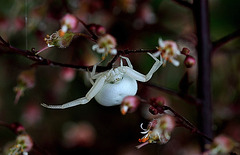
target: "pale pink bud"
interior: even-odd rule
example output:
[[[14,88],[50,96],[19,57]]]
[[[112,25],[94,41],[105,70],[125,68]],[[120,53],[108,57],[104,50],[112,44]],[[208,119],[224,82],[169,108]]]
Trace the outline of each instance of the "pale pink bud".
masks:
[[[121,104],[121,112],[124,116],[126,113],[132,113],[136,111],[140,103],[139,98],[135,96],[128,96],[124,98]]]
[[[19,82],[24,84],[27,88],[33,88],[35,84],[35,70],[33,69],[29,70],[28,70],[21,72],[19,76],[18,75],[18,80]]]
[[[14,91],[16,92],[15,100],[14,103],[16,104],[19,100],[20,98],[23,94],[26,89],[33,88],[35,84],[35,70],[33,69],[29,70],[27,70],[20,73],[18,77],[18,82],[16,87],[14,87]]]
[[[77,27],[78,23],[78,21],[76,17],[70,14],[66,14],[61,20],[61,23],[62,27],[65,26],[67,26],[68,29],[73,29]]]
[[[95,141],[96,137],[96,132],[93,126],[90,124],[86,122],[80,122],[82,123],[74,124],[73,124],[67,127],[66,131],[64,133],[64,143],[66,146],[67,147],[77,147],[75,146],[89,147],[93,145]]]
[[[195,58],[189,55],[187,55],[184,61],[185,66],[188,68],[191,68],[194,64],[195,66],[196,61]]]
[[[74,78],[76,73],[74,69],[70,68],[63,68],[60,73],[60,77],[64,80],[68,82],[72,81]]]
[[[27,104],[29,105],[25,106],[23,111],[22,118],[25,123],[29,125],[33,125],[39,122],[42,118],[42,112],[40,106],[39,106],[35,104]]]

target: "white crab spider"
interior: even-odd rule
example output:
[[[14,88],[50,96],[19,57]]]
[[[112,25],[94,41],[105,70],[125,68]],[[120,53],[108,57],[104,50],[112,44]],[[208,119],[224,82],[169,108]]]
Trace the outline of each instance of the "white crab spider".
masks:
[[[135,95],[137,91],[137,81],[143,82],[147,82],[158,69],[162,64],[162,59],[160,56],[160,61],[152,55],[153,54],[148,53],[155,61],[155,62],[152,67],[148,73],[148,74],[144,75],[134,70],[132,65],[130,61],[127,57],[120,56],[121,58],[121,63],[119,67],[103,72],[95,74],[96,69],[97,65],[94,65],[92,72],[90,74],[90,81],[93,85],[92,87],[86,95],[86,96],[67,103],[60,105],[52,105],[40,104],[43,106],[47,108],[56,109],[63,109],[68,108],[79,105],[80,104],[85,104],[87,103],[94,97],[99,104],[106,106],[112,106],[121,104],[122,99],[127,96],[131,95]],[[122,58],[123,59],[125,59],[128,65],[129,66],[123,66]],[[95,82],[92,81],[96,78]]]

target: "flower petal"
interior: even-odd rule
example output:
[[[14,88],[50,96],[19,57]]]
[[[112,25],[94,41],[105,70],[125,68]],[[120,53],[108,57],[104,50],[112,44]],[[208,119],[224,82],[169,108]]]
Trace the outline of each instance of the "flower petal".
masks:
[[[178,66],[179,66],[180,62],[172,58],[171,57],[170,61],[173,65]]]

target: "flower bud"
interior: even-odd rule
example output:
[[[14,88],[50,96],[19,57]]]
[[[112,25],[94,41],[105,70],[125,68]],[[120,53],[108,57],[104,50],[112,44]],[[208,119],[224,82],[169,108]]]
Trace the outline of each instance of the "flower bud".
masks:
[[[90,147],[94,145],[96,138],[96,133],[95,129],[93,125],[88,123],[89,122],[80,122],[76,124],[68,123],[67,124],[64,131],[63,136],[64,137],[63,142],[64,146],[69,147],[67,148],[76,147]]]
[[[73,80],[75,76],[76,73],[74,69],[70,68],[63,68],[60,73],[60,76],[64,81],[69,82]]]
[[[95,24],[88,24],[87,27],[89,31],[90,29],[90,31],[95,33],[97,28],[97,25]]]
[[[10,124],[11,131],[12,130],[17,134],[21,134],[19,133],[25,132],[25,129],[21,124],[17,123],[14,123]]]
[[[189,49],[185,47],[185,48],[182,49],[181,54],[186,55],[186,56],[190,54],[190,50]]]
[[[158,110],[152,106],[149,107],[149,112],[154,115],[157,115],[158,114]]]
[[[64,33],[67,32],[68,29],[73,29],[77,27],[78,23],[78,21],[76,17],[70,14],[66,14],[61,20],[62,29]]]
[[[185,66],[188,68],[191,68],[194,64],[195,66],[196,61],[195,58],[189,55],[187,55],[184,61]]]
[[[140,103],[139,98],[135,96],[128,96],[124,98],[121,104],[121,112],[124,116],[126,113],[132,113],[136,111]]]
[[[100,35],[104,35],[106,33],[106,29],[102,26],[97,26],[96,29],[96,34],[100,36]]]
[[[35,70],[33,69],[29,70],[27,70],[20,73],[18,77],[18,82],[16,87],[14,87],[14,91],[16,92],[15,100],[15,104],[17,103],[19,99],[23,94],[26,89],[29,89],[34,87],[35,83]]]
[[[152,101],[151,105],[156,106],[165,106],[166,104],[166,99],[164,97],[160,96],[159,97],[151,98],[150,101],[151,103]]]

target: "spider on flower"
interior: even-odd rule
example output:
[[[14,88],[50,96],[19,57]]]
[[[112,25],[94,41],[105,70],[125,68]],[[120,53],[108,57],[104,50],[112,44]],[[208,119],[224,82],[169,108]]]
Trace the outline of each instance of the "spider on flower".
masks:
[[[120,66],[116,68],[113,68],[104,72],[98,73],[96,73],[96,68],[98,64],[94,65],[94,66],[91,73],[90,74],[90,81],[93,85],[92,87],[86,95],[86,96],[67,103],[60,105],[54,105],[40,104],[43,106],[47,108],[54,109],[63,109],[68,108],[82,104],[84,104],[88,103],[91,99],[95,97],[96,101],[100,104],[104,106],[109,106],[120,105],[124,97],[131,95],[135,95],[138,89],[136,80],[137,81],[143,82],[147,82],[163,63],[161,56],[159,61],[157,58],[155,58],[151,53],[147,53],[155,60],[155,62],[149,72],[145,75],[142,74],[133,69],[133,67],[130,61],[127,57],[121,56]],[[123,59],[125,59],[127,63],[127,67],[123,65]]]

